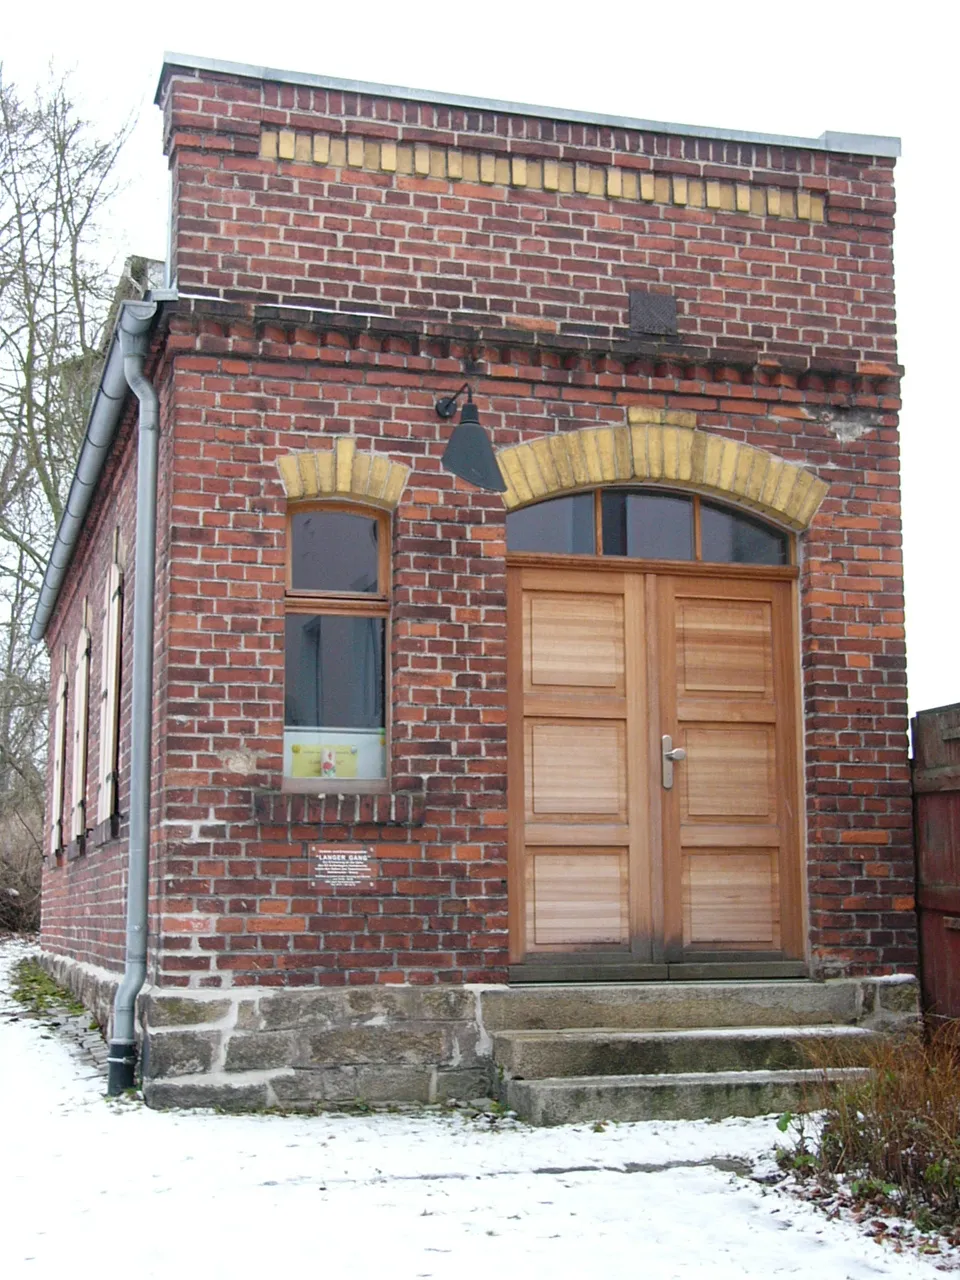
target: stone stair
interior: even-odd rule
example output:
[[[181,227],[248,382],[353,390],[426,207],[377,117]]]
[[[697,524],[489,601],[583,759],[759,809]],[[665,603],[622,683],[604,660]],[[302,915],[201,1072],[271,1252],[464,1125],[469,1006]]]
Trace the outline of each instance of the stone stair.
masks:
[[[877,980],[817,982],[803,980],[775,982],[719,982],[529,986],[483,992],[483,1024],[490,1037],[502,1101],[524,1119],[537,1124],[630,1120],[721,1118],[802,1110],[814,1105],[824,1078],[835,1082],[864,1074],[864,1055],[881,1031],[916,1017],[904,990],[892,992],[886,1007]],[[822,1043],[837,1065],[825,1070],[813,1065],[812,1048],[823,1062]]]

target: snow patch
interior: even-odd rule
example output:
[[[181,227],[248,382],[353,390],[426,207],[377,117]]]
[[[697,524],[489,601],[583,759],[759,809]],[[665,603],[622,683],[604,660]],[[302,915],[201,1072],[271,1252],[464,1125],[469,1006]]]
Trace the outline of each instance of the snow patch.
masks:
[[[490,1276],[520,1274],[531,1280],[577,1280],[595,1274],[611,1280],[766,1280],[813,1277],[817,1280],[935,1280],[935,1264],[867,1240],[849,1221],[830,1221],[809,1205],[730,1171],[742,1163],[768,1165],[779,1135],[774,1117],[709,1122],[663,1122],[531,1129],[515,1122],[457,1114],[276,1116],[154,1111],[127,1100],[104,1101],[102,1080],[84,1076],[76,1057],[7,995],[11,967],[30,947],[0,943],[0,1097],[4,1102],[0,1197],[6,1221],[17,1225],[5,1238],[3,1277],[48,1280],[96,1269],[107,1239],[113,1254],[131,1259],[141,1280],[167,1280],[172,1275],[222,1277],[323,1271],[357,1280],[490,1280]]]

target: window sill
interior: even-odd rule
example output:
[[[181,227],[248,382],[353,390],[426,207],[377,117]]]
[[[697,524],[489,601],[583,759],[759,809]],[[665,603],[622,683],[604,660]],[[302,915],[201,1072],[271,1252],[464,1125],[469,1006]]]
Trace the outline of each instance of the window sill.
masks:
[[[55,855],[44,854],[44,863],[50,870],[54,870],[89,853],[94,850],[119,838],[121,818],[120,814],[115,813],[110,818],[90,829],[67,845],[59,847]]]
[[[346,791],[343,780],[318,789],[315,780],[305,780],[312,784],[309,790],[288,790],[284,784],[280,790],[262,791],[255,794],[255,813],[260,822],[270,825],[315,825],[402,827],[420,827],[424,820],[425,797],[422,791],[390,791],[386,783],[379,781],[350,784],[359,789]]]
[[[86,851],[86,840],[85,836],[79,836],[64,848],[63,853],[64,857],[67,862],[73,861],[85,855]]]
[[[118,838],[120,831],[120,815],[115,813],[92,829],[87,834],[88,847],[97,848]]]

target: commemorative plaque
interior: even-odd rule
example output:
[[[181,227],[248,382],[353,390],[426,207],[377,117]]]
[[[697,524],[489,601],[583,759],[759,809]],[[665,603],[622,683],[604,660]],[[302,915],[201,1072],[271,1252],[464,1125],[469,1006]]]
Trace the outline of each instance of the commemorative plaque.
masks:
[[[336,890],[360,890],[371,887],[376,875],[375,860],[371,850],[365,847],[311,844],[308,849],[313,865],[312,878],[316,884]]]

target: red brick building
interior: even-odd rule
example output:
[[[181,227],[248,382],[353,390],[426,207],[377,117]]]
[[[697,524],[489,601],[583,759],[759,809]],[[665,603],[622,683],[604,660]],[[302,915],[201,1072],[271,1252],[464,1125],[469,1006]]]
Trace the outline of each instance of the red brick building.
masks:
[[[147,1097],[257,1102],[474,1096],[489,1085],[491,1052],[481,1004],[514,984],[614,982],[624,996],[674,982],[835,980],[857,1002],[914,987],[875,979],[914,972],[916,957],[902,594],[892,240],[896,139],[845,135],[784,139],[616,119],[171,57],[157,90],[172,178],[170,286],[123,310],[33,632],[47,642],[53,667],[49,848],[44,884],[43,945],[57,973],[105,1005],[124,966],[131,776],[135,594],[153,616],[147,982],[140,1004]],[[159,399],[156,572],[136,582],[139,400],[127,390],[131,356]],[[484,491],[454,477],[440,462],[454,425],[435,406],[468,382],[506,488]]]

